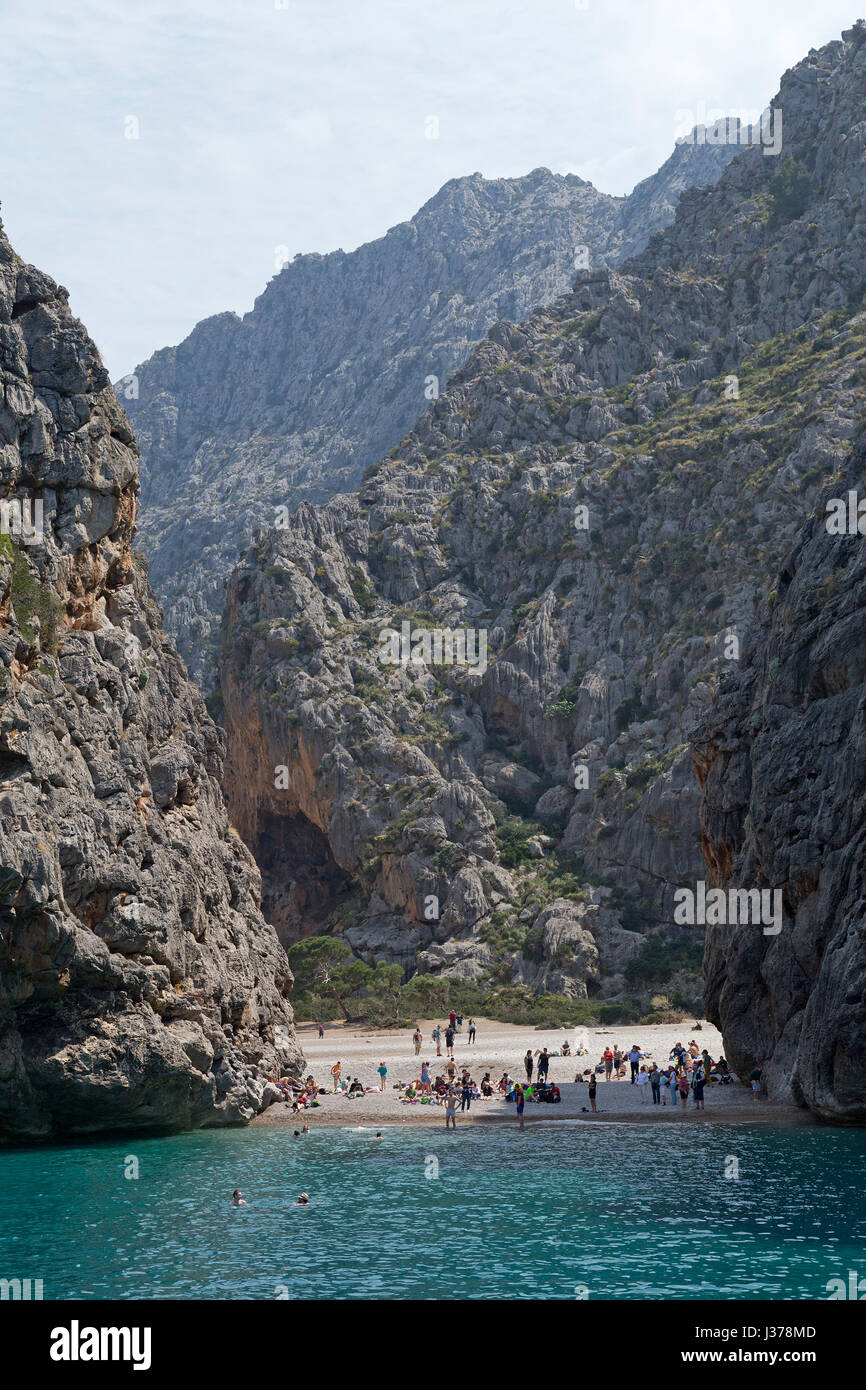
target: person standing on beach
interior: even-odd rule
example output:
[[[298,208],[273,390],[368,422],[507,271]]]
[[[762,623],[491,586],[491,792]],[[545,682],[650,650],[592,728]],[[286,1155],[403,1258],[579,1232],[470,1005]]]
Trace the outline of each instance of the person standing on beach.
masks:
[[[447,1056],[453,1060],[453,1054],[454,1040],[455,1036],[453,1026],[451,1024],[446,1030],[445,1037]]]
[[[468,1112],[471,1108],[472,1090],[473,1083],[467,1073],[464,1073],[462,1080],[461,1099],[461,1103],[460,1108],[461,1112],[465,1110]]]
[[[548,1051],[545,1046],[539,1055],[537,1069],[537,1077],[538,1081],[547,1080],[550,1060]]]
[[[604,1063],[605,1071],[606,1081],[610,1081],[613,1068],[614,1055],[609,1046],[607,1046],[604,1051],[602,1059]]]
[[[629,1054],[629,1059],[631,1067],[631,1083],[635,1085],[639,1073],[640,1055],[640,1050],[637,1044],[634,1044]]]
[[[614,1063],[616,1074],[616,1078],[619,1079],[622,1073],[623,1065],[623,1054],[617,1045],[614,1050]]]
[[[649,1076],[652,1094],[652,1100],[655,1105],[660,1103],[661,1088],[660,1084],[661,1080],[661,1074],[657,1065],[654,1062]]]
[[[590,1075],[588,1086],[588,1095],[592,1113],[597,1113],[596,1101],[597,1081],[595,1070],[593,1070]]]
[[[335,1093],[339,1085],[341,1077],[341,1064],[338,1060],[331,1069],[331,1072]]]
[[[524,1064],[527,1080],[531,1082],[533,1072],[534,1062],[533,1056],[531,1050],[528,1049],[524,1058]]]
[[[704,1090],[706,1078],[705,1072],[703,1066],[699,1065],[695,1070],[693,1080],[693,1091],[695,1107],[699,1110],[704,1110]]]
[[[418,1026],[417,1025],[413,1037],[413,1041],[415,1056],[419,1055],[422,1042],[422,1035]]]
[[[681,1100],[682,1110],[685,1111],[687,1107],[687,1102],[689,1090],[689,1084],[686,1074],[681,1073],[677,1082],[677,1088]]]
[[[642,1103],[646,1103],[648,1098],[647,1093],[647,1089],[649,1082],[649,1077],[646,1067],[641,1067],[636,1078],[636,1084],[640,1093]]]
[[[445,1096],[445,1123],[446,1131],[449,1127],[449,1121],[451,1128],[456,1129],[456,1113],[457,1099],[456,1092],[453,1087],[448,1087]]]
[[[436,1045],[436,1055],[441,1057],[441,1038],[442,1036],[441,1029],[438,1024],[437,1024],[432,1033],[432,1039]]]
[[[456,1011],[452,1009],[449,1014],[449,1024],[452,1031],[455,1031],[457,1022],[457,1016]]]
[[[474,1019],[470,1017],[468,1024],[468,1044],[475,1044],[476,1034],[476,1025]]]
[[[318,1035],[320,1039],[324,1037],[324,1031],[322,1023],[318,1021],[317,1025],[318,1031]]]
[[[514,1088],[515,1103],[517,1116],[519,1123],[519,1130],[524,1131],[524,1119],[525,1097],[523,1088],[517,1083]]]
[[[753,1101],[758,1102],[761,1089],[763,1067],[757,1064],[756,1067],[750,1072],[749,1077],[752,1089]]]
[[[377,1069],[380,1080],[380,1091],[384,1092],[385,1090],[387,1073],[387,1067],[383,1060]]]
[[[429,1064],[425,1062],[421,1068],[421,1086],[422,1094],[429,1094],[431,1089],[429,1069]]]

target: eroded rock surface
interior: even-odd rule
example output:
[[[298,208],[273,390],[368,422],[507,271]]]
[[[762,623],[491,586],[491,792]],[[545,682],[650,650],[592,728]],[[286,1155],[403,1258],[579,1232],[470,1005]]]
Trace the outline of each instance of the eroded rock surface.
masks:
[[[847,462],[864,417],[866,230],[866,47],[860,26],[787,72],[773,104],[784,112],[783,154],[769,157],[760,145],[739,150],[716,185],[683,193],[674,223],[624,266],[579,273],[572,290],[519,324],[498,324],[408,435],[353,494],[301,507],[285,529],[262,529],[229,583],[222,682],[229,734],[228,797],[236,823],[262,864],[266,902],[284,939],[321,930],[341,932],[359,955],[450,973],[618,998],[632,975],[673,981],[679,953],[700,950],[700,932],[673,924],[674,894],[706,874],[689,741],[708,713],[721,675],[738,661],[780,565],[829,482]],[[468,629],[487,638],[486,666],[381,660],[383,632],[401,634],[405,622],[414,641],[433,629]],[[548,931],[547,909],[562,898],[588,908],[600,889],[608,893],[563,932]],[[596,940],[598,964],[580,933]],[[304,843],[303,864],[288,848]]]
[[[828,533],[826,507],[822,504],[782,566],[772,598],[740,670],[726,680],[694,751],[704,790],[702,817],[707,862],[717,886],[758,886],[783,892],[784,922],[779,934],[765,934],[761,925],[728,923],[708,929],[706,951],[708,1016],[722,1029],[729,1058],[740,1073],[764,1063],[770,1093],[803,1102],[827,1120],[866,1121],[866,674],[866,537]],[[824,498],[866,497],[866,439],[861,435],[854,457]]]
[[[0,1037],[0,1139],[45,1138],[114,1128],[179,1127],[242,1122],[262,1108],[266,1076],[300,1067],[288,998],[291,980],[284,951],[259,911],[260,879],[252,858],[227,818],[221,790],[224,741],[162,631],[160,612],[132,549],[138,500],[138,450],[92,341],[68,309],[66,291],[15,256],[0,229],[0,499],[43,507],[43,534],[0,536]]]
[[[411,219],[354,252],[298,256],[276,276],[243,319],[229,312],[203,321],[180,346],[162,349],[117,386],[142,448],[143,517],[140,544],[150,563],[150,578],[164,605],[168,631],[205,694],[211,691],[226,577],[257,526],[273,521],[275,507],[321,501],[358,485],[364,469],[404,436],[436,388],[441,388],[497,319],[518,320],[571,286],[576,264],[610,266],[644,246],[651,233],[670,222],[682,188],[716,180],[732,152],[725,146],[682,143],[659,171],[624,198],[609,197],[579,178],[538,169],[523,178],[487,180],[478,175],[452,180]]]

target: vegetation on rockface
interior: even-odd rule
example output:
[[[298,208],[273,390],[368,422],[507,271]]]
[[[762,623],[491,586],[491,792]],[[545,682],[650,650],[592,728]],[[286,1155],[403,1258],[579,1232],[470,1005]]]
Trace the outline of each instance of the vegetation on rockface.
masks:
[[[336,937],[307,938],[288,949],[289,958],[296,982],[292,1000],[296,1021],[328,1021],[340,1019],[373,1027],[410,1027],[420,1019],[444,1017],[451,1008],[465,1016],[485,1017],[508,1023],[564,1028],[659,1021],[659,997],[634,998],[610,1003],[599,1000],[576,999],[549,993],[536,993],[524,988],[454,980],[432,975],[417,975],[405,982],[400,966],[380,963],[373,967],[352,958],[351,949]],[[700,1000],[673,996],[662,1003],[670,1017],[699,1012]]]
[[[21,635],[27,643],[48,653],[57,653],[62,629],[63,604],[50,586],[41,582],[34,574],[22,550],[13,545],[9,537],[0,535],[0,554],[12,562],[9,594]]]
[[[771,203],[770,226],[777,227],[802,216],[814,195],[810,175],[804,164],[790,155],[783,159],[779,169],[770,181],[769,192]]]

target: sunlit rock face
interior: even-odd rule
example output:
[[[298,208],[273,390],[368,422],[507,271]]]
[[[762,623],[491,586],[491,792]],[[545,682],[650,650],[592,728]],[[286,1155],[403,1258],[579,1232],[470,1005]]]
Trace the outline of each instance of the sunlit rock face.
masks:
[[[267,1076],[300,1067],[288,998],[291,982],[284,951],[259,911],[260,878],[249,852],[229,825],[222,796],[223,739],[163,633],[159,609],[131,549],[138,505],[138,449],[92,342],[68,309],[66,291],[15,256],[0,228],[0,499],[6,506],[0,546],[0,1077],[0,1140],[24,1140],[119,1128],[168,1128],[244,1122],[265,1103]]]

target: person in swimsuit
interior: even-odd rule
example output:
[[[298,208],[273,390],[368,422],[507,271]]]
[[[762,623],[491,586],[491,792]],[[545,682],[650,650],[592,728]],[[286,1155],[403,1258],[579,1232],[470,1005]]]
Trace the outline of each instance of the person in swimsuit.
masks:
[[[445,1105],[446,1125],[446,1131],[450,1127],[456,1130],[456,1116],[457,1098],[456,1091],[450,1086],[446,1092],[444,1100]]]
[[[242,1192],[239,1190],[234,1190],[232,1198],[231,1205],[237,1207],[247,1205],[247,1203],[243,1198]]]
[[[524,1063],[527,1080],[531,1081],[534,1065],[534,1060],[531,1050],[527,1050],[524,1059]]]
[[[516,1111],[519,1123],[519,1129],[524,1131],[524,1119],[525,1097],[523,1088],[519,1084],[515,1086],[515,1099]]]
[[[588,1094],[592,1112],[597,1113],[596,1101],[597,1081],[595,1070],[590,1073],[588,1088]]]
[[[613,1053],[608,1046],[605,1048],[602,1059],[604,1063],[606,1080],[609,1082],[612,1074],[614,1058]]]

